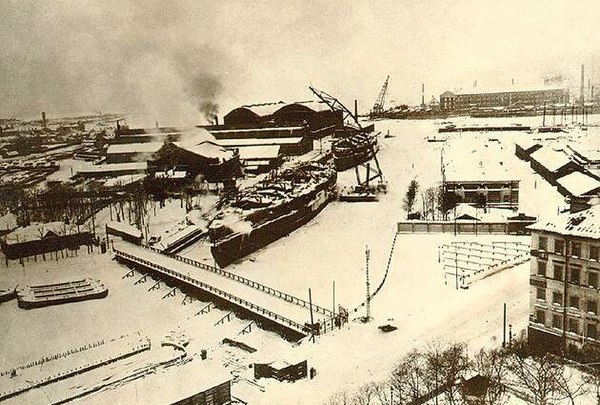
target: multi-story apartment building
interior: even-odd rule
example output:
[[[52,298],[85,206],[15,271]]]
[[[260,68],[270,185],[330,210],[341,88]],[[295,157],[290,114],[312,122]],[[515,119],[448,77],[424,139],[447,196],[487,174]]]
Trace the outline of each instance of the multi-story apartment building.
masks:
[[[532,232],[530,290],[530,318],[528,332],[529,343],[540,349],[556,352],[566,352],[572,346],[580,348],[585,344],[600,344],[600,205],[596,205],[581,211],[561,214],[551,221],[541,221],[529,227]]]

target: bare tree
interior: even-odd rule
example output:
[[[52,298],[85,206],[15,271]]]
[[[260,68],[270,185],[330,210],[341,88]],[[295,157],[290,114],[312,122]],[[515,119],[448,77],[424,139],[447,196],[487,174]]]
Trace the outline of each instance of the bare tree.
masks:
[[[474,371],[488,380],[488,385],[485,396],[485,404],[493,405],[500,404],[506,404],[508,400],[505,387],[507,381],[508,367],[507,353],[497,349],[485,350],[483,349],[474,356],[473,365]]]
[[[374,404],[377,396],[377,391],[375,383],[367,383],[357,389],[352,398],[351,404],[356,405],[369,405]]]
[[[399,403],[407,403],[418,400],[422,397],[427,394],[427,387],[425,381],[425,373],[426,365],[424,356],[414,349],[402,359],[395,368],[390,379],[390,383],[394,390],[394,395],[397,399]]]
[[[338,392],[330,397],[329,398],[325,404],[328,405],[349,405],[351,404],[350,400],[350,396],[346,390],[345,390]]]
[[[508,360],[510,375],[510,380],[508,385],[515,391],[526,395],[533,404],[538,405],[545,405],[569,402],[574,405],[575,398],[583,394],[583,384],[571,381],[571,370],[565,368],[564,364],[560,363],[552,354],[546,354],[540,357],[526,357],[515,354],[510,354]]]
[[[459,343],[449,345],[440,341],[430,343],[425,353],[426,365],[426,380],[429,392],[436,396],[443,393],[446,403],[455,404],[460,401],[459,386],[458,381],[462,378],[469,367],[469,361],[466,349],[466,345]]]

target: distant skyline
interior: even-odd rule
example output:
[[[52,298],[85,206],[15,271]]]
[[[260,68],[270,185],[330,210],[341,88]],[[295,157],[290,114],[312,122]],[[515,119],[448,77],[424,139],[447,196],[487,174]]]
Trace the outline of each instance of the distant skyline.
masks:
[[[475,79],[479,88],[510,87],[514,77],[515,87],[541,85],[545,76],[562,75],[573,96],[578,96],[580,64],[585,64],[587,77],[596,83],[600,50],[596,28],[600,25],[600,4],[592,1],[429,1],[425,2],[403,1],[340,2],[324,1],[219,1],[177,0],[170,2],[63,0],[0,0],[0,41],[3,56],[0,60],[0,117],[33,117],[45,110],[49,117],[71,113],[112,112],[137,112],[160,124],[187,125],[204,122],[204,116],[218,111],[220,117],[240,104],[311,99],[309,84],[337,96],[350,105],[356,97],[363,112],[370,109],[387,75],[391,75],[388,98],[396,103],[419,104],[421,99],[421,83],[425,83],[425,102],[447,90],[471,88]]]

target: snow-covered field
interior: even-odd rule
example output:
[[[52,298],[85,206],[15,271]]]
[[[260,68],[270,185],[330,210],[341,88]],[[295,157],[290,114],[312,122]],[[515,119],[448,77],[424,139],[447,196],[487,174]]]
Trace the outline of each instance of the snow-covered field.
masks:
[[[285,342],[274,334],[254,327],[249,335],[237,335],[250,321],[235,318],[224,325],[213,326],[226,312],[217,310],[205,315],[194,315],[206,304],[198,301],[182,306],[183,295],[161,298],[170,290],[163,285],[158,290],[148,291],[154,281],[133,285],[140,275],[122,279],[127,271],[105,254],[82,252],[77,258],[0,268],[0,285],[79,276],[100,278],[111,289],[106,299],[25,311],[17,308],[16,301],[0,304],[0,363],[11,364],[103,338],[139,331],[156,342],[171,330],[180,327],[191,339],[188,351],[193,358],[203,349],[209,349],[209,362],[203,363],[196,359],[191,364],[227,372],[235,370],[239,378],[232,388],[233,395],[253,404],[272,403],[300,404],[321,403],[333,393],[387,377],[398,359],[409,350],[436,339],[468,342],[470,349],[501,344],[502,338],[502,314],[504,302],[515,334],[527,326],[529,299],[529,264],[525,263],[473,284],[469,290],[455,290],[452,285],[444,285],[443,267],[438,261],[438,246],[457,240],[476,240],[480,242],[507,240],[529,242],[528,237],[498,236],[403,235],[398,236],[386,283],[372,303],[372,321],[366,324],[352,321],[342,329],[318,338],[315,343],[304,341],[298,346]],[[458,135],[447,143],[427,143],[425,137],[437,134],[438,125],[433,121],[376,121],[376,129],[396,137],[380,139],[379,159],[390,190],[376,203],[332,203],[309,224],[226,269],[307,300],[310,287],[314,300],[323,306],[354,308],[365,299],[365,248],[370,249],[369,272],[372,290],[378,285],[385,272],[397,221],[406,219],[401,206],[409,182],[415,177],[423,189],[440,182],[440,148],[444,147],[444,159],[461,160],[461,156],[474,155],[485,164],[490,160],[501,161],[516,178],[521,180],[519,211],[530,215],[549,216],[555,214],[564,198],[514,155],[514,141],[530,135],[522,133],[473,133]],[[315,379],[288,384],[269,380],[256,381],[263,389],[245,380],[252,380],[251,363],[300,358],[308,360],[318,373]],[[150,224],[151,232],[173,226],[186,215],[180,204],[172,202]],[[81,401],[101,403],[108,398],[115,403],[130,403],[136,399],[129,383],[120,390],[95,393]],[[259,350],[250,354],[218,344],[225,337],[235,338]],[[476,122],[539,124],[539,117],[518,119],[472,120]],[[198,260],[207,259],[207,247],[186,249],[184,255]],[[339,187],[354,183],[354,171],[339,174]],[[170,370],[165,370],[144,378],[156,382],[169,378]],[[384,335],[376,327],[390,323],[399,329]],[[143,386],[177,391],[177,383],[170,386],[156,383]],[[365,314],[363,309],[349,315],[352,320]],[[232,368],[232,358],[241,366]]]

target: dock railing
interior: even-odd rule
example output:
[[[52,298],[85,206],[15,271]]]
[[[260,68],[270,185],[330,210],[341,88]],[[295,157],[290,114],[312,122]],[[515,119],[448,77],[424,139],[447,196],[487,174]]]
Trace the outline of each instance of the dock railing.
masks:
[[[202,263],[192,259],[177,255],[166,254],[158,249],[151,247],[143,247],[146,249],[158,253],[185,263],[220,275],[246,285],[294,304],[308,309],[312,305],[307,301],[302,299],[281,291],[222,269]],[[311,308],[316,312],[322,314],[328,317],[332,317],[334,313],[330,310],[313,303]]]
[[[214,287],[196,279],[165,267],[114,248],[114,251],[116,255],[153,269],[190,284],[198,287],[215,295],[225,299],[253,312],[260,314],[268,319],[284,325],[295,331],[305,334],[304,325],[294,321],[281,315],[224,291]]]

